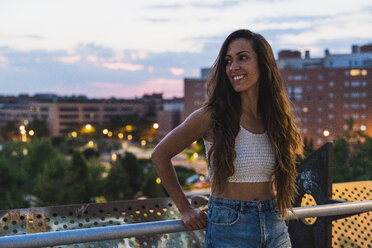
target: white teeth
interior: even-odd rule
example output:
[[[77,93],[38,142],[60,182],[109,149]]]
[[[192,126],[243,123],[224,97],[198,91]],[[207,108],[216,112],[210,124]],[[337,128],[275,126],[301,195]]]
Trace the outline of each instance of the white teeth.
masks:
[[[243,78],[243,75],[239,75],[241,76],[234,76],[233,78],[234,80],[238,80]]]

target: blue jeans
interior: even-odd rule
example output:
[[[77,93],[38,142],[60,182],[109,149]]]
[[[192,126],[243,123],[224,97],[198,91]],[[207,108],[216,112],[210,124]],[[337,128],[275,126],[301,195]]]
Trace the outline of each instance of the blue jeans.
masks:
[[[279,248],[287,248],[291,246],[288,229],[285,223],[280,217],[276,203],[275,198],[261,201],[243,201],[218,198],[211,196],[209,200],[208,216],[208,220],[205,243],[205,248],[231,248]]]

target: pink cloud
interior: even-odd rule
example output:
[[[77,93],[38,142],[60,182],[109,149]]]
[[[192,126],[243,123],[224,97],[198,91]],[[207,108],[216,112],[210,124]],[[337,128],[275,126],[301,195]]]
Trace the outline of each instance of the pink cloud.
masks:
[[[139,64],[124,63],[120,62],[115,62],[113,63],[103,63],[102,66],[109,69],[114,70],[119,70],[134,71],[141,70],[145,67],[143,65]]]
[[[184,73],[184,69],[182,68],[177,68],[174,67],[170,68],[171,73],[177,76],[179,76],[183,74]]]
[[[149,73],[153,73],[155,69],[153,66],[150,66],[147,68]]]
[[[156,93],[154,92],[160,93],[158,92],[163,93],[164,98],[165,97],[175,97],[173,96],[182,97],[183,95],[183,81],[184,80],[180,79],[156,78],[158,79],[154,79],[147,81],[143,84],[137,87],[136,91],[142,92],[145,93]]]
[[[0,62],[7,62],[8,60],[8,58],[3,56],[0,56]]]
[[[100,82],[78,83],[73,86],[59,85],[46,89],[49,92],[54,92],[63,95],[77,95],[81,94],[89,97],[104,98],[114,97],[119,98],[132,98],[141,97],[145,94],[159,93],[163,93],[163,97],[168,98],[175,97],[183,97],[183,79],[178,79],[158,78],[156,79],[150,80],[143,83],[139,83],[135,85],[122,82],[115,83],[109,82]]]
[[[55,61],[61,61],[59,62],[70,64],[75,63],[81,60],[81,56],[79,55],[76,55],[72,56],[67,56],[55,57],[51,58]]]
[[[119,83],[102,82],[91,82],[88,84],[92,87],[103,88],[111,88],[109,89],[115,88],[119,88],[123,87],[123,85]]]

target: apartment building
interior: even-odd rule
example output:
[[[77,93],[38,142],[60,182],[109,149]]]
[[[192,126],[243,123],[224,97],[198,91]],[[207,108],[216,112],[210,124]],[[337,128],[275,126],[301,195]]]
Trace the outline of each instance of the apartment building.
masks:
[[[101,126],[110,121],[110,119],[116,116],[122,116],[136,114],[144,117],[148,115],[152,118],[153,114],[154,102],[150,100],[151,97],[147,95],[145,101],[143,98],[135,99],[113,99],[103,100],[73,99],[42,99],[38,97],[31,98],[29,97],[26,99],[21,97],[10,102],[3,97],[3,101],[0,105],[0,128],[4,127],[6,123],[11,121],[17,126],[23,125],[28,123],[34,119],[42,119],[47,121],[51,136],[60,136],[71,130],[71,126],[89,124],[93,126]],[[153,105],[151,107],[147,106],[149,104]]]

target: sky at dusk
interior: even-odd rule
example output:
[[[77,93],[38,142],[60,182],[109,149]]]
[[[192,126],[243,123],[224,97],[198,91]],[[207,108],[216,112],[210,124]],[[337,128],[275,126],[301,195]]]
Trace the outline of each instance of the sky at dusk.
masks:
[[[355,0],[351,1],[335,0],[210,0],[138,0],[134,1],[112,0],[0,0],[0,95],[10,95],[44,93],[55,93],[61,95],[85,95],[89,97],[107,98],[111,97],[124,98],[140,97],[145,93],[162,93],[166,98],[183,96],[183,79],[199,77],[201,68],[210,67],[216,58],[221,44],[228,34],[237,29],[246,28],[263,35],[271,44],[275,55],[282,49],[301,50],[310,50],[311,57],[324,57],[324,49],[329,49],[331,53],[350,53],[352,44],[361,45],[372,43],[372,0]]]

